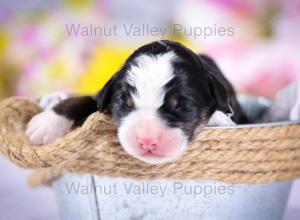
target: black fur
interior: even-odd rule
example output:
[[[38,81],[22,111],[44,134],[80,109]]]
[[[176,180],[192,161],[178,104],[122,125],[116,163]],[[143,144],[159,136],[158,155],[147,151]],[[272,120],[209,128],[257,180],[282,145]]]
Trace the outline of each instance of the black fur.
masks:
[[[66,99],[61,102],[55,106],[54,107],[53,109],[57,114],[62,115],[71,120],[73,120],[78,123],[79,123],[91,114],[97,111],[97,104],[96,99],[90,96],[84,96],[82,97],[74,97]]]

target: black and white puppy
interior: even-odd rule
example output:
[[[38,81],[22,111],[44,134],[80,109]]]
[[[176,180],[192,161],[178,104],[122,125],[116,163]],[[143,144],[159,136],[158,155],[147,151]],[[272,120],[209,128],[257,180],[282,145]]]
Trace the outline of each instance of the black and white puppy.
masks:
[[[26,132],[30,140],[36,144],[46,144],[65,135],[75,123],[81,121],[94,112],[98,111],[110,114],[117,124],[119,141],[123,148],[131,155],[145,162],[155,164],[167,162],[175,159],[186,149],[188,144],[200,128],[207,125],[232,125],[236,123],[245,123],[247,120],[238,103],[233,89],[212,59],[204,55],[197,55],[193,52],[179,43],[163,40],[145,45],[136,50],[127,60],[121,69],[116,73],[96,96],[79,97],[66,99],[56,105],[52,109],[44,111],[33,118],[29,124]]]

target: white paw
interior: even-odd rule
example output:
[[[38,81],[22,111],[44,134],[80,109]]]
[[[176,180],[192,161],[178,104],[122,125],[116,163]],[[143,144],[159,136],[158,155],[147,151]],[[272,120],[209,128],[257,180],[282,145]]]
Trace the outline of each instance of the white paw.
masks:
[[[39,104],[44,110],[47,110],[52,108],[60,102],[65,99],[69,97],[68,96],[66,93],[60,92],[56,92],[49,94],[45,96],[40,99]]]
[[[52,110],[48,110],[43,112],[42,112],[33,117],[27,126],[26,135],[29,139],[31,143],[38,145],[51,143],[57,139],[62,137],[66,135],[71,129],[74,123],[75,122],[57,114]]]
[[[207,125],[208,126],[231,126],[235,125],[235,121],[234,123],[231,118],[227,115],[222,112],[217,110],[217,111],[214,112],[209,120],[209,121]]]

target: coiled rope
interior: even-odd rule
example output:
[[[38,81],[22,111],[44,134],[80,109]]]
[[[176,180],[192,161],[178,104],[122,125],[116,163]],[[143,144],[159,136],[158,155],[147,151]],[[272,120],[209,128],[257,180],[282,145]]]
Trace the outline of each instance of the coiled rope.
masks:
[[[40,107],[35,103],[24,98],[12,97],[0,102],[0,152],[10,160],[21,167],[38,169],[30,181],[32,185],[36,185],[48,183],[61,174],[67,172],[82,174],[88,173],[101,176],[124,177],[139,179],[210,179],[234,183],[262,183],[294,179],[300,177],[300,124],[279,124],[271,126],[264,126],[221,128],[204,128],[191,144],[186,152],[176,161],[159,165],[151,165],[138,160],[128,155],[121,147],[116,136],[116,128],[109,116],[99,113],[92,114],[81,127],[76,128],[64,137],[50,144],[41,146],[35,146],[29,143],[24,133],[27,123],[33,116],[41,111]]]

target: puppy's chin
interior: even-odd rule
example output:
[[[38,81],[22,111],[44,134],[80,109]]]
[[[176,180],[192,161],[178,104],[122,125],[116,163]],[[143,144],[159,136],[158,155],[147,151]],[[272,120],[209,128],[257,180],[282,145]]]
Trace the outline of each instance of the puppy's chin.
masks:
[[[136,116],[133,114],[127,118],[123,119],[118,129],[118,136],[120,143],[126,152],[130,155],[140,160],[150,164],[160,164],[170,162],[175,160],[186,150],[188,143],[188,138],[181,129],[177,128],[173,128],[165,126],[163,122],[158,118],[153,118],[153,117],[145,119]],[[146,134],[147,137],[157,137],[153,148],[143,147],[140,142],[138,137],[142,134]]]

